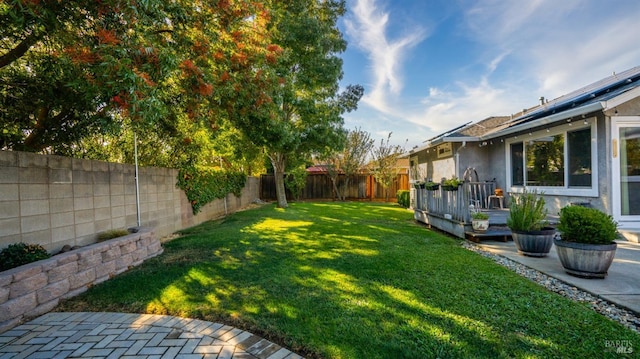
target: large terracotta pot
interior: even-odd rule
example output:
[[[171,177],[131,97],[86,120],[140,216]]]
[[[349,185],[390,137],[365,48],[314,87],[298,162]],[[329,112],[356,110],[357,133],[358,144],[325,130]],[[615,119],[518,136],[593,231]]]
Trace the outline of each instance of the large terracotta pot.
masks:
[[[566,272],[571,275],[586,278],[598,278],[602,279],[606,277],[609,268],[613,261],[617,245],[615,242],[608,244],[590,244],[570,242],[559,240],[555,240],[556,249],[559,258]]]
[[[546,227],[538,231],[516,231],[512,230],[512,237],[518,251],[522,255],[534,257],[543,257],[547,255],[551,249],[556,231],[554,228]]]

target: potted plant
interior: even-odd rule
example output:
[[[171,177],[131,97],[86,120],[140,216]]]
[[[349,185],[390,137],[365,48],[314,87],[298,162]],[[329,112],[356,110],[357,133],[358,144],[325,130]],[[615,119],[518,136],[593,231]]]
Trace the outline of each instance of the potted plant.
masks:
[[[611,216],[594,208],[573,205],[561,208],[558,229],[561,238],[554,240],[558,256],[566,272],[571,275],[587,278],[605,278],[609,268],[614,258],[617,245],[614,241],[617,237],[617,224]]]
[[[424,185],[427,190],[434,191],[439,189],[440,184],[432,181],[429,181],[424,184]]]
[[[454,176],[453,177],[449,179],[445,179],[442,184],[442,186],[443,190],[450,191],[457,191],[459,186],[462,185],[463,181]]]
[[[547,255],[551,248],[555,234],[555,229],[548,226],[547,216],[548,212],[545,206],[545,199],[535,191],[529,191],[525,190],[522,194],[512,196],[509,215],[507,219],[507,226],[511,229],[514,242],[519,253],[527,256],[538,257],[543,257]]]
[[[425,182],[421,181],[415,181],[414,183],[414,187],[417,189],[421,189],[425,188]]]
[[[472,220],[472,227],[475,232],[479,232],[481,233],[486,232],[489,226],[489,216],[487,213],[481,212],[477,211],[479,212],[474,212],[471,214]]]

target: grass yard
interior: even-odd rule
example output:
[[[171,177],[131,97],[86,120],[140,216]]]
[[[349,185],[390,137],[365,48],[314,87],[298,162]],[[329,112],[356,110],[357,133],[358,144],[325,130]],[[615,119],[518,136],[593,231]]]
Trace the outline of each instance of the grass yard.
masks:
[[[640,349],[640,336],[591,310],[551,292],[495,263],[461,247],[460,241],[429,230],[415,223],[412,213],[395,205],[371,203],[328,203],[293,203],[285,210],[269,205],[245,211],[183,231],[182,236],[165,244],[164,254],[61,304],[59,311],[110,311],[167,314],[221,322],[253,332],[310,358],[586,358],[624,357],[606,348],[606,341],[628,340],[636,351]]]

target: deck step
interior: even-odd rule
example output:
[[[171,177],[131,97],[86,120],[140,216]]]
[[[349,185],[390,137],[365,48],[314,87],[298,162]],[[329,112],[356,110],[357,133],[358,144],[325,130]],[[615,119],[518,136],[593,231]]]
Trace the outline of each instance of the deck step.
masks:
[[[508,229],[500,228],[494,228],[490,227],[487,231],[483,232],[465,231],[465,238],[470,241],[478,243],[482,240],[497,240],[505,242],[510,241],[512,232]]]

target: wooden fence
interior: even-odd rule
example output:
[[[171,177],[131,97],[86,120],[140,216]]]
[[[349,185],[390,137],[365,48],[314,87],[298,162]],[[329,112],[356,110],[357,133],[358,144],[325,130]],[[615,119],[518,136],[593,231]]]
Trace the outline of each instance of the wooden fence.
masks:
[[[346,199],[351,200],[385,200],[385,189],[377,183],[372,175],[359,174],[351,176],[349,187],[346,190]],[[319,174],[311,173],[307,175],[306,184],[302,194],[301,199],[337,199],[331,180],[326,174]],[[260,176],[260,192],[262,200],[276,200],[275,179],[272,174],[266,174]],[[399,190],[409,190],[408,178],[408,174],[398,174],[389,189],[389,201],[396,201],[396,192]],[[345,175],[340,175],[338,179],[338,185],[341,192],[345,182]],[[287,199],[293,199],[293,194],[286,188]]]

